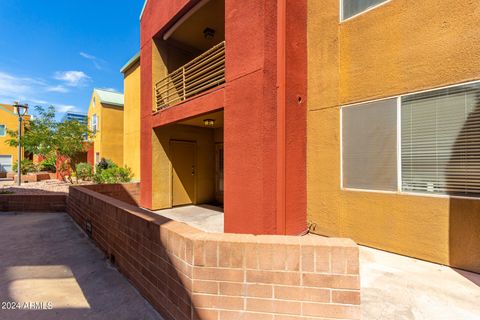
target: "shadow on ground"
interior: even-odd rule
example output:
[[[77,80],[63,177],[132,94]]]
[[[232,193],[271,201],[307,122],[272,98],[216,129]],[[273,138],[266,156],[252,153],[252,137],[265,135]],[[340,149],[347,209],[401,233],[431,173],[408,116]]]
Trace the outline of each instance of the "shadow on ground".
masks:
[[[76,226],[66,213],[4,214],[0,213],[0,240],[3,248],[0,252],[0,301],[4,303],[11,302],[29,303],[33,308],[40,308],[44,310],[0,310],[0,319],[118,319],[163,319],[152,307],[129,283],[117,270],[111,267],[103,255]],[[53,308],[48,310],[50,303]]]

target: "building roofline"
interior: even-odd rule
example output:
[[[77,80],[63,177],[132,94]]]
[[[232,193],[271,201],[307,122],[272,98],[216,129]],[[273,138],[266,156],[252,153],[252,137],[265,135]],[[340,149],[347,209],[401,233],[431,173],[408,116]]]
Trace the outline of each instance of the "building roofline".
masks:
[[[121,73],[124,73],[130,68],[138,61],[140,60],[140,52],[139,52],[136,54],[131,58],[128,61],[120,70]]]
[[[102,100],[102,98],[100,94],[99,95],[99,99],[101,104],[105,104],[113,106],[124,107],[124,103],[118,103],[111,101]],[[95,88],[94,87],[93,91],[98,93],[98,91],[105,92],[105,93],[121,95],[123,101],[124,95],[124,94],[119,92],[111,91],[103,89]]]
[[[142,10],[140,14],[139,20],[141,21],[142,17],[146,7],[148,0],[145,0]]]

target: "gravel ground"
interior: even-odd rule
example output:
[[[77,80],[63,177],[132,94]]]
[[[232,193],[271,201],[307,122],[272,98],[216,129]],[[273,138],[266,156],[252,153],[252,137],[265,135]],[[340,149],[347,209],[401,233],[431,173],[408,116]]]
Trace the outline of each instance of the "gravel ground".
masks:
[[[0,181],[0,191],[11,191],[17,194],[38,194],[61,193],[68,193],[68,189],[71,184],[67,183],[57,180],[46,180],[44,181],[38,182],[22,183],[21,187],[19,187],[12,181]]]

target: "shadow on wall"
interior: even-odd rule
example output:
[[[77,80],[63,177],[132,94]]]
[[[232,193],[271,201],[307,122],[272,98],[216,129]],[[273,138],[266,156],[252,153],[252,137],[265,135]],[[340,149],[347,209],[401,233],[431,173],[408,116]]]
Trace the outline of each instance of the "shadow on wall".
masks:
[[[140,188],[140,183],[127,183],[123,184],[111,184],[91,185],[87,185],[81,186],[85,188],[99,193],[113,198],[135,206],[139,206]]]
[[[453,198],[450,199],[449,212],[449,253],[450,265],[457,268],[470,270],[480,273],[480,199]],[[463,184],[471,187],[480,185],[480,141],[480,94],[477,94],[473,102],[473,110],[468,115],[459,133],[453,146],[453,152],[446,166],[446,171],[445,178],[447,186],[453,186],[458,189],[459,181],[464,181]],[[452,196],[480,196],[480,187],[477,187],[478,194],[465,193],[459,192],[447,192]]]

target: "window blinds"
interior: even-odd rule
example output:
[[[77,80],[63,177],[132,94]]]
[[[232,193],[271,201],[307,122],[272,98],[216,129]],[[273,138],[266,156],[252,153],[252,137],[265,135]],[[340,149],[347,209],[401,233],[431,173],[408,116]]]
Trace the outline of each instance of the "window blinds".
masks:
[[[395,191],[398,189],[397,180],[397,99],[386,100],[342,108],[343,182],[343,187],[348,188]]]
[[[439,193],[455,195],[480,196],[480,83],[407,96],[402,98],[401,117],[401,131],[402,191]]]

